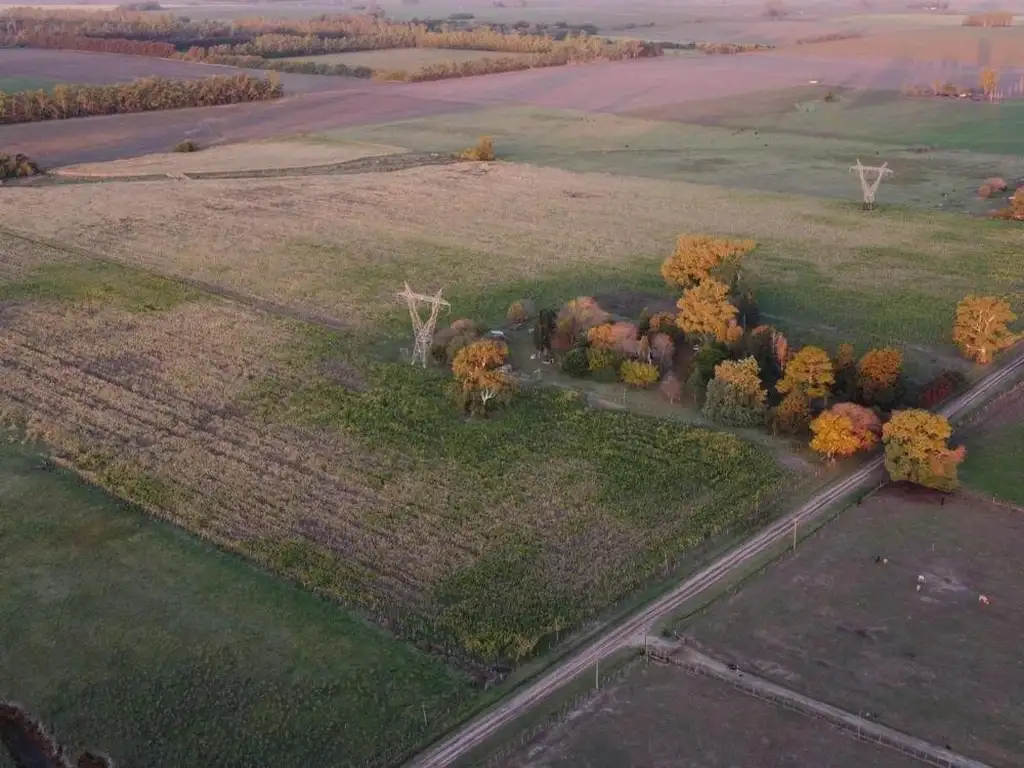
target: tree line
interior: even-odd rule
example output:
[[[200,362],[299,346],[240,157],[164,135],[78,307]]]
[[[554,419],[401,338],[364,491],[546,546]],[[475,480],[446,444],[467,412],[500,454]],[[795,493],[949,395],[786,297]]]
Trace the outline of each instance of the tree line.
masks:
[[[0,91],[0,124],[20,123],[190,107],[210,106],[275,99],[283,93],[277,77],[262,78],[245,75],[230,75],[191,80],[178,80],[162,78],[142,78],[129,83],[106,85],[56,85],[51,92],[40,90],[9,93]]]

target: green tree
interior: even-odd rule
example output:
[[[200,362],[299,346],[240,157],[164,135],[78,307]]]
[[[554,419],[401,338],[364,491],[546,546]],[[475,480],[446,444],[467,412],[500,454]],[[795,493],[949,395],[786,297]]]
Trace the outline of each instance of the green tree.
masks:
[[[752,356],[736,361],[725,360],[715,367],[715,376],[707,385],[702,413],[706,418],[727,425],[743,427],[762,426],[765,420],[765,403],[767,392],[762,386],[757,362]]]

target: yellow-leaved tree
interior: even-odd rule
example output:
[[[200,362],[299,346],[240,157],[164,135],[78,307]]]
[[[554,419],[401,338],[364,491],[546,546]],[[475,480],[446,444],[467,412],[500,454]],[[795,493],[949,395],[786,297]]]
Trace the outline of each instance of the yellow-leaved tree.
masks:
[[[851,420],[846,416],[829,410],[823,412],[811,422],[810,427],[813,436],[810,442],[810,447],[815,451],[825,456],[831,461],[837,456],[848,456],[856,453],[860,445]]]
[[[986,97],[992,100],[997,89],[999,80],[999,75],[997,71],[990,67],[985,67],[981,72],[979,78],[979,83]]]
[[[1013,345],[1020,337],[1008,327],[1016,320],[1016,316],[1006,301],[995,297],[969,295],[959,302],[954,320],[953,339],[965,356],[981,364],[988,364],[996,353]]]
[[[828,394],[834,381],[834,374],[832,361],[823,349],[812,346],[805,346],[790,358],[785,367],[783,379],[775,386],[779,393],[784,394],[797,391],[809,398],[823,397]]]
[[[965,448],[950,449],[947,443],[952,431],[946,419],[939,415],[918,408],[895,412],[882,429],[882,437],[885,448],[885,464],[890,477],[897,481],[906,481],[947,492],[955,489],[958,483],[957,467],[966,456]]]
[[[663,262],[661,269],[662,276],[670,286],[685,290],[711,278],[717,272],[724,273],[717,276],[729,279],[738,273],[742,257],[757,247],[753,240],[739,240],[713,237],[705,235],[679,235],[674,253]]]
[[[724,343],[732,342],[742,336],[742,330],[735,321],[737,310],[728,300],[730,291],[728,286],[716,280],[709,278],[686,290],[677,303],[679,311],[675,321],[684,332],[702,337],[706,341],[714,340]]]

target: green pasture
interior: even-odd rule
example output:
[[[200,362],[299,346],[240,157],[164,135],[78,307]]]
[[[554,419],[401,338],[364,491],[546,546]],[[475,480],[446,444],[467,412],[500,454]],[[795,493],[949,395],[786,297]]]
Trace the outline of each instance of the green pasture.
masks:
[[[353,617],[337,604],[322,600],[120,503],[23,449],[0,446],[0,553],[5,583],[0,596],[0,698],[17,700],[54,727],[60,740],[76,750],[94,748],[108,752],[120,766],[317,766],[387,766],[442,727],[474,694],[468,683],[440,663]]]
[[[5,76],[0,73],[0,91],[10,93],[28,90],[50,90],[58,81],[43,78],[39,78],[19,76]]]
[[[480,135],[492,136],[499,158],[514,162],[552,166],[580,172],[599,172],[684,181],[738,189],[853,200],[860,199],[859,181],[848,169],[859,159],[866,164],[888,163],[895,173],[885,181],[877,201],[936,210],[980,211],[984,206],[974,198],[978,185],[987,177],[1024,178],[1024,157],[947,149],[919,151],[926,135],[918,133],[913,140],[908,127],[904,142],[883,142],[869,136],[830,137],[739,126],[699,125],[662,120],[529,108],[502,107],[368,126],[355,127],[320,135],[392,144],[419,150],[454,151],[474,143]],[[957,135],[966,136],[969,130],[987,138],[988,145],[1004,151],[1012,147],[1009,127],[1015,118],[1009,112],[1003,123],[962,124]],[[833,106],[821,101],[823,109]]]
[[[1018,504],[1024,505],[1024,423],[1010,423],[998,427],[993,425],[985,429],[982,434],[967,443],[968,455],[960,470],[961,480],[968,485],[995,497]]]

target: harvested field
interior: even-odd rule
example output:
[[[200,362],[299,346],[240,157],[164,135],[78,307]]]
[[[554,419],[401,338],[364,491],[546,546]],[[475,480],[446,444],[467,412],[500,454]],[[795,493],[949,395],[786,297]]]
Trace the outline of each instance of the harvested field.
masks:
[[[315,83],[307,87],[345,89],[336,93],[304,94],[272,104],[227,106],[149,115],[130,115],[98,118],[61,125],[61,121],[35,126],[12,126],[0,129],[0,141],[11,151],[21,151],[49,165],[108,160],[161,151],[192,130],[208,143],[268,138],[289,133],[326,131],[352,125],[367,125],[422,116],[462,113],[484,105],[518,104],[590,112],[628,113],[636,110],[798,86],[813,78],[829,85],[894,90],[913,83],[928,83],[950,75],[938,64],[925,62],[780,56],[747,54],[736,56],[674,57],[514,72],[485,77],[410,84],[375,83],[349,78],[291,75]],[[968,85],[977,84],[977,71],[965,67],[954,76]],[[305,89],[307,85],[293,85],[287,74],[282,79],[287,93]],[[101,56],[97,54],[66,54],[77,56]],[[42,51],[47,55],[65,53]]]
[[[503,763],[510,768],[618,768],[622,766],[686,766],[690,768],[717,768],[721,766],[756,766],[763,768],[912,768],[919,763],[887,749],[855,740],[827,724],[751,697],[723,683],[690,675],[674,666],[652,665],[635,667],[622,682],[612,684],[569,716],[565,721]]]
[[[3,697],[17,700],[54,727],[62,744],[104,750],[121,766],[222,766],[226,768],[268,768],[287,765],[390,766],[464,707],[474,694],[467,680],[427,656],[302,590],[145,516],[5,441],[0,447],[0,555],[4,563],[4,588],[0,594],[0,687]],[[95,369],[93,376],[145,376],[142,360],[122,351],[119,364]],[[10,765],[5,751],[0,765]]]
[[[829,345],[850,339],[862,344],[890,340],[931,346],[927,362],[945,364],[932,350],[945,350],[954,304],[969,291],[1010,290],[1021,281],[1020,233],[1002,224],[947,215],[878,212],[869,229],[859,208],[814,199],[738,193],[707,186],[561,171],[498,163],[423,168],[395,173],[257,180],[124,182],[6,190],[4,211],[19,230],[69,243],[129,263],[202,280],[252,296],[333,317],[362,332],[385,327],[405,333],[407,317],[392,295],[405,279],[425,289],[443,286],[459,315],[500,322],[509,303],[527,293],[542,302],[561,302],[577,294],[634,288],[667,296],[657,268],[681,231],[712,232],[755,237],[763,246],[748,259],[748,278],[761,304],[794,338],[816,338],[824,332]],[[867,281],[878,289],[864,292]]]
[[[415,71],[427,65],[450,62],[476,61],[487,58],[527,58],[531,54],[469,50],[422,48],[402,48],[351,52],[310,56],[290,57],[285,61],[308,62],[330,65],[341,64],[352,67],[367,67],[377,70],[400,70]]]
[[[943,62],[950,66],[955,64],[993,67],[1003,69],[1024,67],[1024,27],[992,28],[953,26],[937,26],[910,32],[905,31],[874,34],[858,38],[811,44],[778,50],[777,56],[815,56],[854,58],[865,57],[883,57],[894,61]]]
[[[1024,713],[1015,702],[1024,682],[1024,670],[1019,663],[1019,640],[1024,629],[1024,579],[1018,557],[1024,542],[1024,522],[1019,513],[972,497],[953,498],[940,505],[938,494],[896,486],[885,489],[840,517],[786,558],[687,624],[684,631],[716,655],[800,692],[853,712],[869,712],[873,720],[1002,768],[1019,765]],[[988,606],[979,601],[979,594],[990,598]]]
[[[457,418],[440,373],[367,361],[364,344],[349,336],[317,330],[120,267],[82,264],[31,273],[0,291],[7,304],[0,336],[0,361],[5,371],[0,409],[89,479],[163,517],[362,611],[404,636],[465,661],[517,660],[655,578],[718,532],[751,524],[785,479],[769,453],[730,436],[622,414],[587,410],[572,393],[525,392],[501,419],[467,423]]]
[[[7,77],[21,77],[51,81],[57,83],[98,85],[125,82],[144,77],[160,77],[176,79],[197,79],[217,75],[245,73],[254,76],[267,76],[263,71],[143,56],[27,48],[0,49],[0,71]],[[350,82],[348,78],[326,78],[313,76],[278,73],[287,94],[308,91],[341,90]]]
[[[293,139],[221,146],[190,153],[167,152],[107,163],[66,166],[57,172],[62,175],[98,178],[135,175],[258,170],[292,168],[331,164],[401,152],[402,148],[360,143],[330,143]]]

